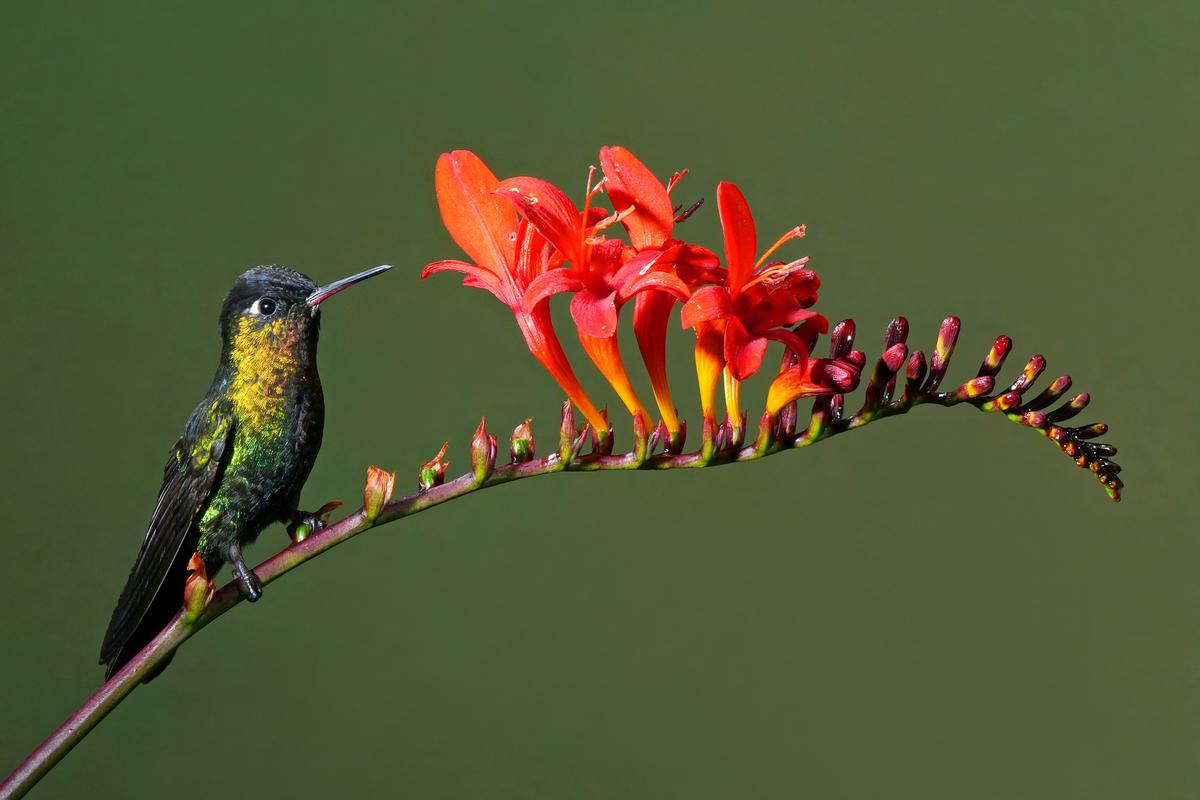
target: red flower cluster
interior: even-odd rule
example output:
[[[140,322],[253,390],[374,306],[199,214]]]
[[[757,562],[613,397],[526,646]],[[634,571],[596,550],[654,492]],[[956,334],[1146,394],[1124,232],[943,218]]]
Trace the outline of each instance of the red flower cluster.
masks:
[[[717,186],[717,204],[724,237],[724,262],[710,250],[675,238],[675,225],[693,211],[671,202],[671,191],[687,171],[676,173],[665,185],[630,152],[620,147],[603,147],[599,156],[603,177],[597,181],[591,168],[581,209],[559,188],[534,177],[496,178],[476,155],[466,150],[441,155],[436,168],[436,190],[445,227],[473,262],[441,261],[427,265],[421,276],[441,271],[463,272],[465,285],[486,289],[511,308],[529,347],[602,437],[609,435],[608,421],[585,393],[566,358],[552,326],[548,303],[555,294],[571,293],[570,310],[582,347],[628,409],[649,430],[653,421],[629,379],[616,341],[621,307],[634,300],[633,329],[647,370],[670,451],[682,448],[682,427],[668,387],[665,352],[669,316],[676,303],[683,303],[682,325],[695,331],[697,373],[707,430],[714,430],[716,388],[724,374],[726,409],[733,432],[741,431],[738,384],[760,369],[769,340],[781,342],[791,353],[769,391],[767,411],[772,417],[796,398],[849,391],[857,384],[859,368],[848,362],[810,358],[805,342],[828,329],[825,318],[812,310],[820,283],[804,257],[788,262],[767,260],[787,241],[804,236],[804,226],[793,228],[757,259],[757,234],[749,206],[736,184],[722,183]],[[610,235],[620,222],[629,242]],[[600,206],[601,195],[606,194],[612,208]]]

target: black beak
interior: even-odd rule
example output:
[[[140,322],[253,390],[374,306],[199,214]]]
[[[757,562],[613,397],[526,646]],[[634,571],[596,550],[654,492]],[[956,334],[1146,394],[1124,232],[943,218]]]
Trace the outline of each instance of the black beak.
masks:
[[[315,309],[321,303],[330,297],[353,285],[391,269],[391,265],[380,265],[320,287],[310,294],[305,301],[307,306],[311,309]]]

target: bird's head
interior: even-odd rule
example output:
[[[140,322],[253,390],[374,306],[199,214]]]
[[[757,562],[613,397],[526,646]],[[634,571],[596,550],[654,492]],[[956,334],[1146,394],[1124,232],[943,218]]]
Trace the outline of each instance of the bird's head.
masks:
[[[322,286],[301,273],[282,266],[257,266],[240,276],[226,295],[220,318],[225,353],[234,360],[269,357],[273,354],[302,356],[313,349],[319,330],[319,308],[321,303],[346,288],[390,269],[389,265],[382,265]]]

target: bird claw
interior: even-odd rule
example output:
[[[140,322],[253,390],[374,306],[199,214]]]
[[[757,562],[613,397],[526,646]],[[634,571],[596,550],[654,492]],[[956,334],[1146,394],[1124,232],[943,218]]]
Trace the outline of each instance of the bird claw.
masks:
[[[252,569],[247,566],[238,547],[230,547],[227,559],[231,565],[234,575],[237,579],[243,594],[249,602],[255,602],[261,598],[263,594],[262,583]]]
[[[314,512],[297,511],[293,516],[292,520],[287,527],[288,534],[293,542],[300,542],[313,533],[324,529],[328,524],[328,517],[335,510],[344,504],[340,501],[332,501],[325,504]]]
[[[251,570],[248,569],[238,574],[239,584],[246,599],[250,602],[256,602],[262,597],[263,593],[262,585],[256,574]]]

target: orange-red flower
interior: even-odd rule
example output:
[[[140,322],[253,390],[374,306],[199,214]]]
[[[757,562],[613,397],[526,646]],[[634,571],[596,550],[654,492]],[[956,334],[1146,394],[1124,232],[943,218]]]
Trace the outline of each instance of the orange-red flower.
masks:
[[[470,151],[460,150],[440,156],[436,167],[435,186],[442,219],[450,235],[474,263],[452,260],[434,262],[424,267],[422,278],[436,272],[451,271],[463,273],[465,285],[487,290],[510,307],[531,352],[551,374],[601,436],[608,431],[608,422],[589,398],[576,377],[554,331],[545,295],[531,299],[531,286],[541,275],[566,271],[554,268],[561,265],[563,255],[551,250],[545,238],[530,221],[520,219],[515,207],[495,194],[500,182],[479,158]]]
[[[630,382],[622,362],[617,341],[618,312],[621,305],[636,294],[649,291],[667,292],[681,299],[687,299],[689,289],[673,272],[653,270],[654,264],[661,254],[653,251],[641,254],[619,240],[604,238],[600,232],[621,218],[621,213],[609,215],[591,204],[600,187],[592,185],[590,175],[582,212],[560,189],[545,181],[530,177],[511,178],[500,183],[496,193],[507,199],[570,265],[570,269],[546,270],[532,281],[525,299],[527,309],[543,303],[554,294],[572,293],[570,311],[585,351],[618,394],[631,414],[642,416],[649,427],[650,418]]]
[[[676,173],[665,187],[644,164],[625,148],[609,145],[600,150],[600,162],[605,176],[606,190],[635,249],[652,271],[671,273],[680,278],[689,289],[718,280],[718,257],[708,249],[674,239],[675,211],[670,198],[670,190],[684,173]],[[635,304],[633,327],[660,413],[669,434],[674,438],[681,426],[671,397],[666,370],[666,334],[671,310],[680,299],[675,293],[667,291],[649,291],[639,294]],[[651,262],[647,256],[656,254]]]
[[[802,363],[783,370],[772,382],[768,391],[766,410],[773,418],[785,406],[800,398],[851,392],[857,387],[861,369],[849,361],[818,358],[808,358]]]
[[[816,300],[819,281],[814,272],[806,268],[807,258],[786,262],[765,263],[772,253],[786,241],[804,236],[803,225],[792,229],[756,260],[757,240],[754,220],[742,192],[733,183],[721,182],[717,190],[718,211],[724,236],[726,270],[723,283],[697,289],[684,306],[682,313],[683,328],[694,328],[697,336],[696,360],[705,417],[712,418],[715,393],[722,369],[728,369],[732,381],[741,381],[755,373],[761,365],[769,339],[779,341],[796,353],[802,365],[809,355],[799,336],[787,327],[811,319],[822,333],[828,329],[823,316],[808,309]]]

